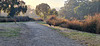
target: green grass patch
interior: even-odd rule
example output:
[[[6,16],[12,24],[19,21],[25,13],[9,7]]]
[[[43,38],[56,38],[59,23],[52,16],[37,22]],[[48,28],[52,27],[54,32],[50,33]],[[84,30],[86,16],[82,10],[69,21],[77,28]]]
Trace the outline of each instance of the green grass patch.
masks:
[[[3,37],[12,37],[19,36],[19,34],[20,28],[6,28],[6,31],[0,31],[0,36]]]
[[[40,21],[33,21],[39,24],[46,24],[46,22]]]
[[[59,31],[61,30],[56,28],[50,27],[49,27],[50,29]]]
[[[82,32],[75,30],[70,29],[64,30],[57,28],[50,27],[51,29],[56,30],[61,34],[64,36],[69,38],[75,40],[79,41],[81,44],[86,44],[88,46],[100,46],[100,35],[98,34],[88,33],[86,32]]]
[[[76,40],[83,44],[85,44],[89,46],[100,46],[99,42],[100,44],[100,35],[90,33],[82,32],[74,31],[74,30],[70,32],[69,31],[63,32],[59,32],[64,36],[70,38],[74,40]]]

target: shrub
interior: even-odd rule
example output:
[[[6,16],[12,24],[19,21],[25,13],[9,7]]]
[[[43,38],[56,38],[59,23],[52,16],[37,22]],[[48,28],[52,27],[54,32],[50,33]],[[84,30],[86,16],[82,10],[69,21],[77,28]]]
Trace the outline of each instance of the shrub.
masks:
[[[82,30],[82,27],[83,23],[78,20],[73,20],[68,23],[68,27],[67,28],[78,30]]]
[[[96,30],[97,28],[96,33],[100,33],[100,18],[98,18],[98,19],[97,25]]]
[[[24,21],[30,21],[32,19],[27,16],[17,16],[13,18],[16,19],[17,22]]]
[[[55,17],[57,16],[53,15],[46,21],[47,23],[47,24],[56,26],[60,26],[65,28],[76,29],[74,30],[79,30],[92,33],[100,33],[100,14],[95,14],[95,16],[88,16],[87,19],[83,20],[75,20],[77,19],[73,20],[62,19]]]
[[[17,22],[26,21],[34,21],[34,19],[30,18],[27,16],[16,16],[12,18],[10,17],[0,17],[0,22],[14,22],[16,19]]]
[[[44,19],[40,18],[34,18],[36,22],[37,21],[44,21]]]
[[[58,26],[62,24],[64,24],[68,21],[65,19],[60,19],[58,18],[54,15],[50,16],[50,17],[47,21],[46,20],[47,24],[51,25]]]
[[[14,19],[8,18],[0,18],[0,22],[14,22]]]
[[[83,26],[83,30],[87,32],[96,33],[100,33],[100,14],[95,14],[95,16],[88,16],[88,18],[84,20],[86,21]]]

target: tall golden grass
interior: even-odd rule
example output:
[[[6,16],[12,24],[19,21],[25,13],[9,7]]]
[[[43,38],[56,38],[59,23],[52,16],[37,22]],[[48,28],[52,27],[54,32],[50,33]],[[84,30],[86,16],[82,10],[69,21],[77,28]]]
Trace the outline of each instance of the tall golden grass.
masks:
[[[44,21],[44,19],[40,18],[32,18],[36,21]]]
[[[88,16],[88,18],[84,20],[85,22],[83,25],[83,30],[88,32],[95,33],[100,33],[100,14],[95,14],[95,16]]]
[[[87,32],[94,33],[100,33],[100,14],[95,14],[95,16],[89,16],[84,20],[77,20],[77,19],[70,21],[70,20],[58,18],[54,15],[52,15],[47,21],[46,20],[47,24],[57,26],[61,26],[61,27],[73,29]]]
[[[66,19],[58,18],[54,15],[51,15],[49,19],[45,22],[47,22],[47,24],[57,26],[61,26],[59,25],[63,24],[67,23],[67,20]]]

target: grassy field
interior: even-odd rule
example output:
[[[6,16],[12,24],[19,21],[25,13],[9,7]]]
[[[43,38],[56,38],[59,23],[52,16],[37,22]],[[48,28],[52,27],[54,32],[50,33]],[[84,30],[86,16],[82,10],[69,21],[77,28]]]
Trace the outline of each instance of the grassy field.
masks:
[[[52,29],[57,31],[63,35],[64,36],[77,41],[83,44],[86,44],[88,46],[100,46],[100,35],[98,34],[96,34],[84,32],[79,31],[66,28],[63,28],[54,26],[50,26],[44,22],[36,22],[42,25],[47,26]]]
[[[0,23],[0,37],[12,37],[19,36],[19,31],[21,30],[18,26],[14,25],[14,22],[13,24],[9,23]]]

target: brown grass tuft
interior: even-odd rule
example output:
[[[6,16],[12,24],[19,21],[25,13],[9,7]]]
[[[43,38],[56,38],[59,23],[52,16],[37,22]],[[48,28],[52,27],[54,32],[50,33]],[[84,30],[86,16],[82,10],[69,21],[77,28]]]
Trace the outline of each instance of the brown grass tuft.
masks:
[[[60,26],[65,28],[76,29],[74,30],[79,30],[92,33],[100,33],[100,14],[95,14],[95,16],[88,16],[88,18],[84,20],[76,20],[76,19],[71,21],[66,19],[58,18],[54,15],[52,15],[47,21],[46,20],[47,24],[56,26]]]
[[[50,16],[50,17],[47,21],[46,20],[47,24],[57,26],[61,26],[59,25],[64,24],[68,21],[66,19],[58,18],[54,15]]]
[[[44,21],[44,19],[40,18],[34,18],[36,22],[37,21]]]

